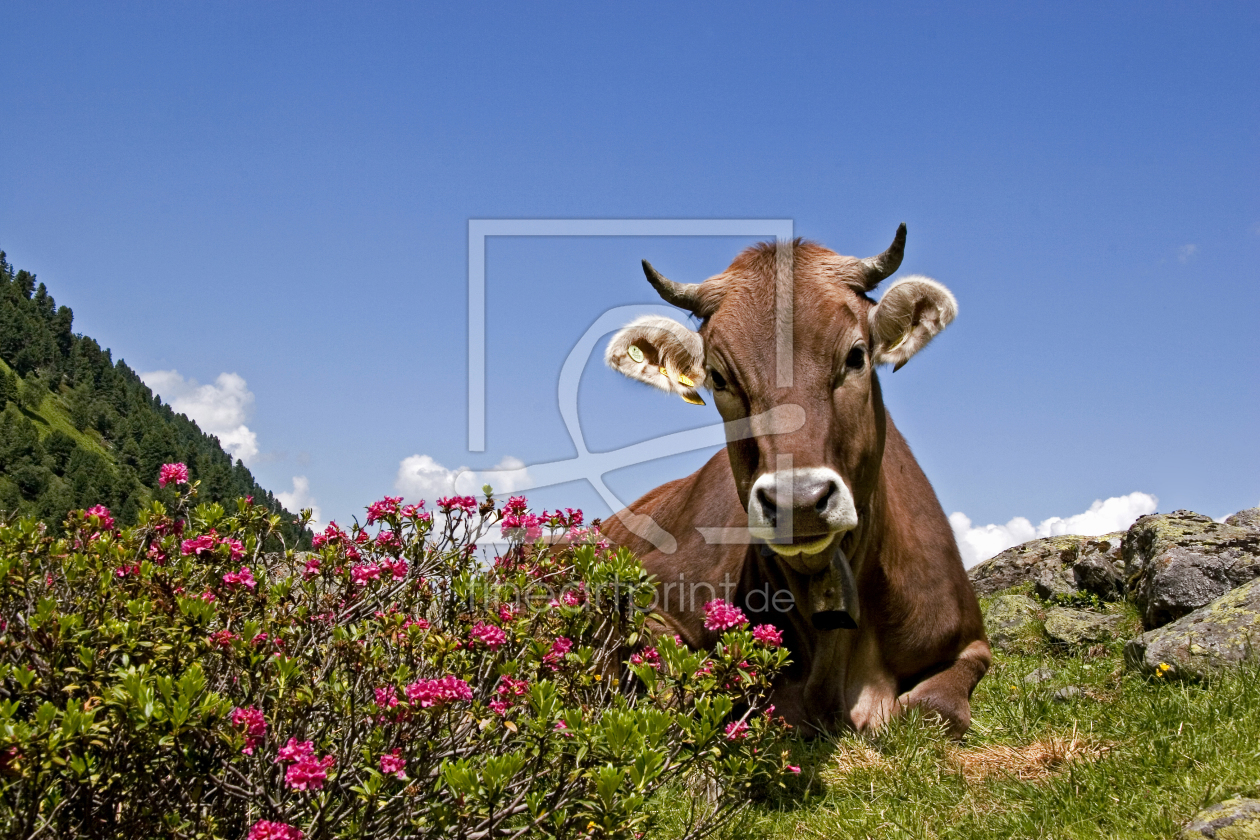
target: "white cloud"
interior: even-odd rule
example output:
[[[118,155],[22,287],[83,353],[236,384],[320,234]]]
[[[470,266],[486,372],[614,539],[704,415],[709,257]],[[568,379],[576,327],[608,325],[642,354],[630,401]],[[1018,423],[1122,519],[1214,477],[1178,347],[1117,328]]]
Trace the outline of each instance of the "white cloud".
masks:
[[[313,511],[310,526],[313,530],[321,530],[325,524],[322,519],[319,504],[310,491],[309,482],[306,476],[294,476],[292,480],[293,484],[293,491],[276,493],[275,497],[287,510],[295,514],[299,514],[302,509],[309,508]]]
[[[410,501],[426,500],[432,501],[440,497],[458,493],[464,495],[479,495],[482,484],[491,483],[497,496],[508,495],[520,488],[530,486],[531,480],[524,462],[511,456],[506,456],[489,471],[473,471],[465,467],[449,469],[436,462],[430,455],[416,454],[403,459],[400,463],[394,487]]]
[[[1178,260],[1182,263],[1186,263],[1198,252],[1198,246],[1195,244],[1186,244],[1179,249],[1178,254]]]
[[[1065,518],[1052,516],[1035,526],[1025,517],[1015,517],[1004,525],[991,524],[976,527],[964,513],[956,512],[949,517],[965,566],[970,567],[989,558],[1006,549],[1033,539],[1064,535],[1095,536],[1127,529],[1138,517],[1155,512],[1159,501],[1155,496],[1140,492],[1134,492],[1125,496],[1096,500],[1087,511]]]
[[[221,373],[212,384],[201,385],[194,379],[186,379],[175,370],[142,373],[141,378],[153,391],[161,396],[176,412],[185,414],[205,432],[218,437],[224,450],[247,465],[255,459],[259,452],[256,434],[245,425],[253,409],[254,395],[248,388],[244,378],[235,373]]]

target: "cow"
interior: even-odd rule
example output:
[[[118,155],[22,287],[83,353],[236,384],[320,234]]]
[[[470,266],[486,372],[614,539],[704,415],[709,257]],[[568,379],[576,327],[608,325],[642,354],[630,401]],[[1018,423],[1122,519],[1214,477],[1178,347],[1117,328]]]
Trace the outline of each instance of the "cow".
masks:
[[[771,700],[787,722],[811,734],[849,729],[870,733],[912,706],[941,718],[955,739],[970,727],[970,695],[992,662],[981,613],[948,521],[932,487],[885,408],[875,368],[891,364],[896,371],[954,319],[958,306],[946,286],[923,276],[907,276],[891,284],[877,303],[868,295],[902,263],[906,229],[902,223],[891,246],[877,257],[854,259],[802,239],[759,244],[740,253],[726,270],[698,284],[672,282],[643,260],[646,278],[664,300],[698,318],[698,331],[661,315],[640,317],[613,335],[605,359],[614,370],[695,403],[703,403],[700,388],[710,391],[727,429],[727,446],[695,473],[654,489],[603,523],[609,540],[634,551],[658,584],[657,631],[675,633],[692,648],[712,648],[720,634],[706,629],[703,605],[713,594],[740,606],[753,622],[779,627],[792,662],[775,684]]]

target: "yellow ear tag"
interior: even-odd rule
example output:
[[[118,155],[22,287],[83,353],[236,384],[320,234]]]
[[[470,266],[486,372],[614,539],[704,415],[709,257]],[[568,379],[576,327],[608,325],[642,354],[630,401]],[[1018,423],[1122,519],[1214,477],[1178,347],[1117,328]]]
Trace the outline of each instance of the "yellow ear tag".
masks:
[[[637,346],[632,344],[627,349],[627,353],[632,360],[637,363],[642,363],[644,360],[644,354]]]
[[[689,387],[694,387],[695,383],[691,379],[685,375],[680,373],[678,376],[678,382],[683,385]]]
[[[658,368],[661,375],[667,377],[669,376],[667,371],[665,367],[662,366]]]
[[[702,406],[706,405],[705,401],[697,395],[686,393],[681,394],[683,400],[689,404]]]

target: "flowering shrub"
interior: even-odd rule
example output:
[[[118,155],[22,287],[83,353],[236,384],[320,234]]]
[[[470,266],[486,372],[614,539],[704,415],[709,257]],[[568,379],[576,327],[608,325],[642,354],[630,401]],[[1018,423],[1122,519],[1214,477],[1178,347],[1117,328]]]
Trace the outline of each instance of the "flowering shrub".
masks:
[[[440,836],[481,837],[630,837],[653,833],[650,805],[666,785],[678,780],[718,794],[698,797],[686,832],[698,837],[748,802],[747,787],[792,773],[764,697],[787,656],[772,628],[754,628],[730,605],[711,605],[709,616],[725,632],[715,652],[691,651],[670,636],[650,637],[645,614],[654,586],[628,551],[610,550],[573,510],[532,514],[522,498],[500,508],[492,496],[441,498],[434,513],[389,496],[368,508],[369,529],[331,525],[315,536],[313,553],[263,551],[280,536],[281,518],[243,498],[230,513],[218,504],[196,504],[197,484],[165,466],[161,475],[181,492],[174,510],[153,504],[132,528],[119,530],[104,507],[71,513],[56,540],[34,519],[0,520],[0,822],[11,836],[295,838]],[[498,532],[515,539],[490,563],[482,560],[474,544]]]

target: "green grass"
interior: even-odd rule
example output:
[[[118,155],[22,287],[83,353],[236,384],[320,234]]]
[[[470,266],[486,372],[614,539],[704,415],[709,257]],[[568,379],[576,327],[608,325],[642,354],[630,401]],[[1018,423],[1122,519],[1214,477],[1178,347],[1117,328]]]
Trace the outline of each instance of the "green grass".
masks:
[[[113,461],[113,456],[100,437],[95,431],[81,431],[75,427],[62,394],[46,393],[36,411],[20,409],[26,417],[36,424],[41,441],[55,430],[59,430],[73,439],[77,444]],[[25,392],[30,386],[19,377],[19,390]],[[0,359],[0,371],[12,372],[11,368]]]
[[[962,745],[950,743],[931,722],[913,714],[892,724],[870,740],[852,734],[795,745],[802,776],[793,789],[757,798],[739,821],[718,836],[730,838],[1098,838],[1172,838],[1197,810],[1233,795],[1260,796],[1260,672],[1252,669],[1197,686],[1124,673],[1121,641],[1072,652],[1053,652],[1045,643],[1029,655],[995,655],[995,664],[973,695],[973,728]],[[1024,676],[1039,667],[1052,669],[1056,676],[1043,683],[1025,683]],[[1065,702],[1055,702],[1054,692],[1072,684],[1083,693]],[[678,817],[666,812],[664,823]]]

